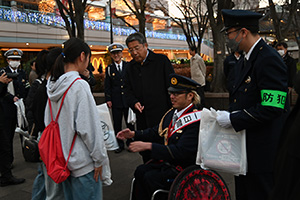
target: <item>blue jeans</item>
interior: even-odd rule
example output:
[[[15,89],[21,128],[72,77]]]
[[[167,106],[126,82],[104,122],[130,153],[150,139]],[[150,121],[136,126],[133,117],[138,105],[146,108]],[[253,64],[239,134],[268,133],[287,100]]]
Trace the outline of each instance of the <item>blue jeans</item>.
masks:
[[[38,174],[35,179],[33,184],[32,193],[32,200],[45,200],[46,198],[45,181],[44,174],[41,167],[41,163],[39,163],[38,166]]]
[[[67,180],[63,182],[62,183],[64,194],[66,200],[102,200],[102,183],[100,179],[100,177],[97,183],[94,179],[94,171],[91,172],[85,175],[78,177],[69,176]]]

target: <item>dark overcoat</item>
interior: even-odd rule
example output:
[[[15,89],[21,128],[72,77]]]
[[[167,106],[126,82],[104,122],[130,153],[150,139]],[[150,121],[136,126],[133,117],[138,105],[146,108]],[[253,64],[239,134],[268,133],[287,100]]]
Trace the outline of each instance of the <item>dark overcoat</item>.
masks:
[[[162,160],[171,164],[174,166],[180,166],[184,168],[195,164],[198,146],[198,140],[200,120],[188,125],[174,133],[168,140],[168,144],[166,146],[164,143],[164,137],[159,136],[163,133],[158,130],[165,130],[164,134],[168,134],[166,128],[168,128],[172,120],[175,109],[170,110],[162,120],[161,124],[161,128],[158,126],[141,131],[136,131],[134,139],[146,142],[152,142],[151,158],[157,160]],[[189,108],[186,113],[190,113],[196,110],[196,106],[192,106],[194,107]]]
[[[128,107],[128,105],[126,102],[124,95],[124,81],[125,71],[128,65],[128,63],[124,61],[123,61],[122,70],[123,71],[119,72],[114,62],[106,68],[105,73],[105,101],[111,101],[114,108],[121,108]]]
[[[132,109],[136,112],[137,116],[137,123],[138,129],[145,129],[157,125],[164,114],[167,111],[171,108],[171,104],[167,89],[168,89],[170,82],[169,78],[169,74],[174,73],[174,70],[169,60],[165,55],[154,53],[148,49],[149,53],[144,63],[139,63],[134,60],[130,62],[126,70],[125,77],[125,93],[126,99]],[[134,109],[134,105],[139,101],[144,108],[142,115]],[[143,127],[139,126],[139,121],[145,121],[145,126]]]
[[[261,39],[254,48],[249,59],[245,65],[243,60],[238,61],[236,68],[238,74],[232,94],[233,101],[230,105],[230,109],[231,113],[230,118],[233,127],[237,132],[246,128],[246,144],[248,164],[248,172],[257,173],[270,172],[272,171],[280,134],[287,114],[286,104],[287,80],[287,67],[278,53]]]

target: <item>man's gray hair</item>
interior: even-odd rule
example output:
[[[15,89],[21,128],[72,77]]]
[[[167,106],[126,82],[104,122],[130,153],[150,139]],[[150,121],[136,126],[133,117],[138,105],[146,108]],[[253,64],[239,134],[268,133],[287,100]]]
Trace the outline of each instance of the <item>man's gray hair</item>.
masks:
[[[126,44],[128,47],[128,43],[129,43],[133,41],[137,41],[141,44],[143,44],[147,43],[146,39],[143,34],[139,32],[135,32],[135,33],[129,35],[126,40]]]

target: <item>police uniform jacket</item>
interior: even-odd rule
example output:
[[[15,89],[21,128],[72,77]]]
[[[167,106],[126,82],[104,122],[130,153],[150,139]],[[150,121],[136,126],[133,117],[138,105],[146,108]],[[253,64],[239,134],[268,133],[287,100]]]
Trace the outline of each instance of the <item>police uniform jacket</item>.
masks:
[[[169,86],[169,74],[174,73],[174,70],[168,58],[164,55],[160,54],[156,54],[149,50],[149,54],[144,63],[138,63],[133,59],[129,64],[126,70],[125,77],[125,91],[126,99],[129,105],[137,115],[137,121],[140,117],[144,116],[148,127],[152,127],[158,124],[161,118],[167,110],[171,108],[171,104],[167,89]],[[139,101],[143,107],[144,105],[143,116],[135,110],[134,105]]]
[[[237,132],[246,128],[246,142],[248,165],[248,172],[263,172],[272,171],[273,164],[280,135],[285,119],[285,97],[287,90],[287,68],[282,59],[276,51],[270,47],[261,39],[257,44],[251,54],[250,57],[245,66],[243,60],[239,61],[236,67],[238,76],[237,77],[232,94],[233,101],[230,105],[230,109],[231,113],[230,118],[233,127]]]
[[[124,95],[124,82],[125,70],[128,64],[127,62],[123,61],[122,70],[120,73],[117,68],[117,67],[114,62],[106,68],[105,75],[105,101],[111,101],[113,106],[113,107],[118,108],[128,107]]]
[[[168,140],[168,145],[163,144],[164,138],[160,136],[162,133],[167,134],[167,129],[171,123],[172,119],[175,109],[172,109],[163,117],[160,124],[161,128],[158,126],[141,131],[136,131],[135,134],[134,140],[137,140],[147,142],[153,142],[152,145],[151,157],[156,160],[162,160],[171,164],[174,166],[180,166],[184,168],[195,164],[198,146],[198,141],[199,129],[200,121],[195,122],[188,125],[174,133]],[[196,107],[192,105],[192,107],[188,109],[186,113],[190,113],[196,111]],[[159,132],[159,130],[162,130],[164,132]]]
[[[3,103],[2,105],[3,98],[7,92],[7,85],[1,82],[0,83],[0,128],[1,130],[4,125],[4,112]]]
[[[28,80],[27,82],[25,71],[21,69],[17,69],[17,73],[19,74],[17,78],[15,79],[13,79],[13,83],[15,94],[18,98],[23,98],[25,99],[27,95],[28,91],[26,84],[28,84]],[[8,73],[12,73],[12,71],[8,65],[5,69],[5,72]],[[12,94],[11,98],[13,99],[14,96]]]

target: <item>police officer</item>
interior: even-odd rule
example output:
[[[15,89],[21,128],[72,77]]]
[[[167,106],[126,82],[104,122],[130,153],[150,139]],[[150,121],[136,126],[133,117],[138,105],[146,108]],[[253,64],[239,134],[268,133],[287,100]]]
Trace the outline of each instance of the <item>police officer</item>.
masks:
[[[200,110],[198,113],[195,105],[200,104],[200,98],[196,91],[201,85],[189,78],[175,74],[170,74],[170,86],[168,89],[173,108],[166,112],[158,126],[144,130],[132,131],[125,129],[118,133],[117,137],[121,139],[130,138],[134,138],[134,142],[131,143],[129,148],[134,152],[139,152],[147,150],[151,150],[151,161],[145,164],[138,166],[135,172],[135,182],[136,189],[133,194],[137,200],[146,200],[150,199],[153,192],[158,189],[169,189],[170,185],[167,181],[167,179],[174,179],[181,170],[195,163],[198,145],[198,140],[200,117]]]
[[[11,152],[10,159],[11,164],[14,158],[13,155],[13,141],[15,130],[17,123],[17,109],[14,103],[21,98],[25,99],[27,95],[29,88],[29,83],[26,78],[25,70],[20,69],[21,62],[21,58],[23,54],[21,50],[14,48],[5,52],[4,55],[7,58],[8,66],[3,70],[7,73],[12,73],[17,74],[17,77],[13,79],[13,81],[8,84],[7,89],[8,92],[3,99],[2,104],[4,108],[5,118],[5,124],[4,131],[10,138],[11,147],[10,154]]]
[[[2,75],[0,75],[0,124],[0,171],[1,175],[0,182],[0,187],[1,187],[23,183],[26,179],[20,178],[21,179],[16,178],[12,175],[11,168],[11,137],[5,132],[4,131],[4,127],[6,126],[5,117],[6,117],[5,113],[4,106],[2,103],[4,99],[4,97],[8,95],[7,92],[7,84],[13,80],[8,78],[7,77],[6,73],[2,73]]]
[[[105,71],[105,100],[108,107],[113,109],[112,110],[114,128],[116,135],[122,128],[122,120],[123,116],[124,116],[127,127],[133,130],[134,126],[127,123],[128,111],[129,107],[124,97],[124,82],[125,70],[127,66],[127,62],[122,60],[123,54],[122,52],[124,48],[122,44],[116,43],[112,43],[114,44],[109,45],[108,50],[110,53],[113,63],[107,67]],[[120,153],[124,148],[124,144],[123,140],[118,139],[119,149],[115,150],[115,153]],[[129,145],[129,139],[127,143]]]
[[[222,10],[225,27],[221,30],[225,32],[228,47],[235,51],[242,50],[245,52],[245,59],[239,61],[235,68],[237,76],[234,83],[232,94],[233,101],[228,108],[230,112],[224,111],[218,111],[217,122],[223,127],[233,127],[237,132],[246,128],[246,145],[248,165],[248,171],[246,176],[235,176],[236,200],[263,200],[267,199],[273,186],[273,168],[274,160],[281,132],[286,116],[287,78],[287,68],[279,54],[271,47],[265,43],[258,33],[259,27],[259,20],[262,15],[254,12],[242,10]]]

